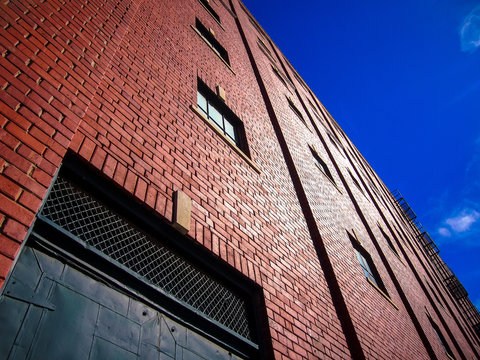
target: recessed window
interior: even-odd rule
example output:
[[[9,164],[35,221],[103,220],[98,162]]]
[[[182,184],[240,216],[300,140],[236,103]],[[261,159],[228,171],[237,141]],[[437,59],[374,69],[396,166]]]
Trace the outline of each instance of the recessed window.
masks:
[[[199,79],[198,81],[197,100],[198,109],[205,118],[228,139],[244,152],[247,153],[245,143],[245,139],[243,125],[241,121],[226,105],[222,100]]]
[[[199,0],[199,1],[205,8],[214,18],[216,21],[220,23],[220,18],[219,16],[214,10],[211,6],[209,2],[209,0]]]
[[[332,136],[330,132],[327,133],[330,140],[332,144],[336,147],[339,152],[343,155],[340,151],[339,146]]]
[[[454,358],[452,354],[452,352],[446,340],[437,324],[436,324],[430,316],[428,316],[430,322],[434,331],[442,346],[445,352],[449,357],[453,359]]]
[[[370,255],[363,247],[357,239],[353,237],[349,232],[348,235],[352,244],[357,258],[363,270],[364,274],[369,281],[375,285],[375,286],[386,294],[387,292]]]
[[[293,111],[300,119],[306,126],[305,118],[304,120],[303,116],[300,111],[293,102],[293,100],[289,97],[287,97],[287,101],[288,101],[290,107]]]
[[[277,77],[281,80],[284,85],[287,86],[287,81],[284,74],[282,74],[278,68],[274,65],[272,64],[271,66],[273,71]],[[300,116],[303,122],[303,116],[302,118],[300,113],[299,117]],[[297,115],[299,114],[298,112]]]
[[[380,226],[380,229],[389,247],[398,255],[398,253],[392,241],[382,228]]]
[[[358,189],[363,193],[363,190],[360,185],[358,181],[353,175],[350,171],[350,170],[347,169],[348,173],[349,173],[351,178],[352,178],[352,180]]]
[[[205,27],[199,20],[200,19],[196,18],[195,29],[206,43],[214,50],[217,55],[229,65],[230,65],[229,60],[228,53],[225,49],[216,39],[213,32]]]
[[[259,48],[272,63],[276,63],[276,59],[273,56],[270,50],[262,39],[258,38],[257,43]]]
[[[313,113],[316,118],[320,123],[321,121],[321,117],[318,111],[311,101],[308,98],[308,101],[311,107]]]
[[[316,151],[312,146],[309,146],[310,150],[312,154],[316,165],[333,183],[335,183],[333,178],[326,164],[320,157]]]
[[[272,56],[272,54],[270,50],[265,43],[261,38],[258,38],[258,42],[261,47],[271,56]]]

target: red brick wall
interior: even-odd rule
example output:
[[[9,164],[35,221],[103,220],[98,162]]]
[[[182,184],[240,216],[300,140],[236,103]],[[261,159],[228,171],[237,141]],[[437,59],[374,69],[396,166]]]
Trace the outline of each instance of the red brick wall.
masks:
[[[0,109],[0,179],[1,183],[0,206],[2,228],[0,254],[0,284],[4,280],[34,218],[53,176],[58,168],[80,122],[89,106],[98,85],[137,7],[129,1],[87,1],[83,3],[75,1],[8,1],[1,4],[0,13],[2,31],[0,37],[1,54],[0,63],[1,100]]]
[[[229,3],[213,0],[209,2],[221,19],[220,26],[197,0],[117,1],[11,1],[1,3],[0,114],[0,284],[4,281],[50,184],[67,150],[75,153],[169,222],[172,218],[172,193],[179,188],[192,198],[192,221],[188,235],[263,287],[275,357],[281,359],[362,357],[352,352],[311,236],[311,226],[318,228],[364,357],[379,359],[421,359],[429,356],[400,294],[401,290],[438,358],[446,358],[425,314],[426,306],[442,330],[443,326],[419,282],[430,276],[419,252],[403,245],[404,238],[413,236],[367,164],[356,155],[356,149],[326,115],[316,120],[310,102],[322,113],[321,104],[297,78],[277,48],[251,24],[244,10],[233,0],[238,25]],[[218,84],[226,91],[226,104],[244,123],[251,158],[260,173],[235,151],[190,108],[196,106],[197,77],[213,90]],[[387,289],[391,302],[366,281],[347,235],[353,228],[370,254]],[[215,33],[215,37],[229,53],[230,70],[192,28],[196,17]],[[465,322],[454,322],[455,306],[444,292],[451,310],[441,314],[466,357],[474,353],[459,329]],[[332,173],[334,184],[315,166],[308,145],[313,145]],[[272,70],[271,61],[256,43],[259,36],[270,49],[275,65],[287,79],[285,85]],[[285,160],[285,150],[290,154],[301,184],[293,182]],[[399,259],[387,245],[378,227],[379,223],[399,248]],[[278,124],[275,130],[264,99],[271,101]],[[289,106],[286,95],[290,97],[307,124],[303,123]],[[364,188],[363,193],[353,184],[348,168]],[[338,137],[342,147],[334,147],[327,133]],[[405,230],[392,234],[385,221]],[[288,150],[279,146],[278,131],[284,136]],[[303,205],[310,207],[314,222],[306,218]],[[297,195],[303,191],[308,203],[301,205]],[[375,183],[378,194],[366,189],[368,182]],[[260,76],[267,92],[262,93],[256,76]],[[238,29],[239,23],[245,32],[245,44]],[[451,342],[455,356],[463,357]],[[255,74],[251,61],[255,62],[259,74]]]

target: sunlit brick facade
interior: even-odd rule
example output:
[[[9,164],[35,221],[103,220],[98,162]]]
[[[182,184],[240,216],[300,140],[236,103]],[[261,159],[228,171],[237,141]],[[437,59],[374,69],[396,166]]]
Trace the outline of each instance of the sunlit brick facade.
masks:
[[[52,358],[259,359],[476,359],[480,357],[478,314],[444,264],[401,196],[393,196],[307,85],[239,0],[127,0],[39,1],[3,1],[0,5],[0,231],[0,358]],[[173,253],[171,260],[152,260],[163,246]],[[131,245],[127,232],[139,240]]]

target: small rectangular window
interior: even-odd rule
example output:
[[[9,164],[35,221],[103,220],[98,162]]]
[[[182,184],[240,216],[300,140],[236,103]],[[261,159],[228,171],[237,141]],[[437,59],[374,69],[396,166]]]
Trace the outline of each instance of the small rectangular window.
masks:
[[[375,285],[379,289],[387,295],[388,294],[384,285],[381,279],[370,255],[363,247],[358,240],[348,233],[348,235],[352,244],[354,251],[359,262],[367,279]]]
[[[437,324],[436,324],[430,316],[428,316],[429,320],[434,331],[444,350],[447,355],[452,359],[454,359],[452,352],[446,340]]]
[[[320,123],[321,122],[321,118],[320,114],[313,103],[309,100],[311,99],[307,99],[309,103],[311,108],[314,115],[317,119]]]
[[[359,250],[355,249],[354,250],[355,252],[358,260],[363,269],[365,276],[372,281],[375,285],[379,286],[375,277],[369,265],[369,263],[365,257]]]
[[[284,85],[288,87],[287,82],[287,81],[284,74],[282,74],[278,68],[272,64],[271,66],[273,71],[277,77],[281,80]],[[300,113],[300,116],[303,122],[303,116],[302,118]]]
[[[389,237],[385,232],[381,226],[380,229],[380,230],[386,241],[389,247],[398,255],[398,253],[392,241]]]
[[[272,63],[276,63],[276,60],[272,54],[270,50],[264,42],[264,41],[259,38],[258,37],[257,43],[259,48]]]
[[[212,16],[219,24],[220,22],[220,18],[219,16],[214,10],[211,6],[209,2],[209,0],[199,0],[199,1]]]
[[[330,132],[327,132],[329,138],[331,142],[340,153],[343,157],[343,155],[340,150],[339,145],[334,139],[331,134]]]
[[[311,152],[314,159],[316,165],[331,181],[335,184],[334,180],[326,164],[320,157],[316,151],[312,146],[309,146]]]
[[[196,18],[195,29],[202,38],[215,52],[220,58],[224,60],[226,64],[230,65],[229,60],[228,53],[225,49],[216,39],[212,31],[208,29],[200,22],[198,18]]]
[[[302,122],[306,125],[306,122],[303,116],[300,111],[293,102],[293,100],[289,97],[287,97],[288,102],[290,107],[296,115],[300,118]]]
[[[226,105],[222,100],[199,79],[198,79],[197,102],[197,108],[200,113],[223,134],[226,138],[232,142],[245,153],[248,155],[245,138],[243,125],[241,121]]]
[[[356,186],[362,193],[363,194],[364,194],[363,190],[360,185],[358,181],[353,175],[349,169],[347,169],[348,172],[352,180]]]

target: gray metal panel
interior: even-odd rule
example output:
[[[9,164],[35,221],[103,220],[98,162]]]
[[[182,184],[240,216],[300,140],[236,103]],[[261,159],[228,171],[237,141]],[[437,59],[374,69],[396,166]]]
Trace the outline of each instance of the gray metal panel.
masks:
[[[140,338],[140,326],[136,323],[127,318],[104,307],[101,307],[99,312],[95,334],[112,343],[116,344],[117,346],[134,353],[137,353],[138,346]],[[127,297],[126,296],[117,292],[117,296]]]
[[[29,306],[28,304],[2,295],[0,298],[0,356],[7,357],[13,345],[19,329],[20,329],[24,318]]]
[[[69,360],[88,359],[89,352],[96,326],[96,322],[99,310],[99,305],[88,298],[67,288],[60,284],[55,284],[50,301],[55,304],[57,310],[46,312],[34,341],[29,358],[34,359],[60,359],[64,358]]]
[[[25,247],[5,288],[5,292],[0,298],[0,358],[11,359],[67,359],[71,360],[138,359],[154,360],[191,359],[232,359],[231,355],[225,350],[154,309],[125,293],[107,285],[94,277],[76,269],[64,262],[32,248]],[[13,298],[6,294],[7,291],[18,298]]]
[[[62,282],[67,286],[87,297],[112,310],[126,317],[128,310],[129,298],[123,295],[116,290],[100,282],[99,281],[76,270],[71,267],[67,266],[63,274]]]
[[[44,311],[47,311],[42,308],[34,306],[29,306],[28,310],[24,319],[22,326],[19,331],[13,347],[8,360],[19,359],[23,359],[27,358],[28,352],[36,333],[38,329],[39,324]]]
[[[99,337],[95,337],[93,344],[91,355],[89,358],[91,360],[105,360],[109,359],[122,360],[136,360],[137,358],[136,354],[134,354],[107,341]]]

